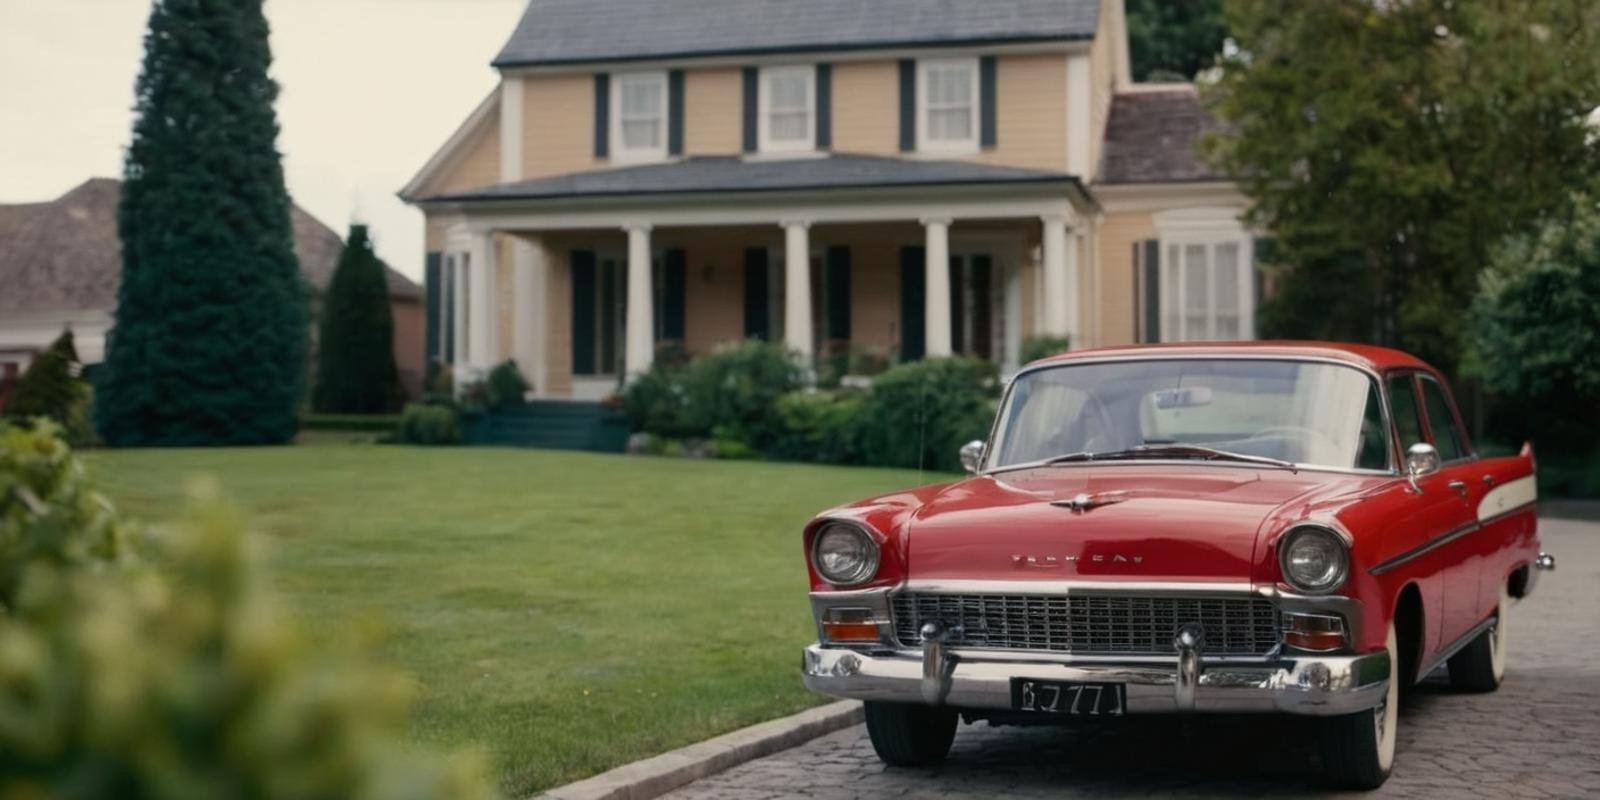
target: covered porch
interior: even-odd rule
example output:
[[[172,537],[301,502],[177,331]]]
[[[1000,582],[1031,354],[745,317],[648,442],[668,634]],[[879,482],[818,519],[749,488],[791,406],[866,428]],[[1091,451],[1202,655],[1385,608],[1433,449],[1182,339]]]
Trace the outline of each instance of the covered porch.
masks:
[[[468,380],[509,357],[516,360],[541,397],[595,400],[612,394],[659,359],[706,353],[721,343],[751,338],[780,342],[814,367],[856,360],[890,362],[966,353],[992,361],[1008,372],[1017,367],[1024,338],[1043,334],[1076,336],[1084,309],[1088,230],[1095,208],[1070,176],[961,164],[977,174],[968,180],[906,185],[825,186],[743,191],[554,192],[549,180],[513,184],[447,200],[451,214],[439,262],[442,316],[435,358]],[[798,160],[783,165],[788,173],[823,164]]]

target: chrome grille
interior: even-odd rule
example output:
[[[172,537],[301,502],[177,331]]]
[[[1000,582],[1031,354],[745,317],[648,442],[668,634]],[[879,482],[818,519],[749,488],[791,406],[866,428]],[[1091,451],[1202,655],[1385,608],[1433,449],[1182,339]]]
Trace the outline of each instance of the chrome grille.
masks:
[[[1278,615],[1272,602],[1264,598],[1209,598],[1113,595],[981,594],[941,594],[902,592],[893,597],[893,614],[896,639],[904,646],[920,646],[920,627],[933,620],[962,630],[947,641],[954,647],[1048,651],[1088,655],[1166,655],[1175,653],[1173,642],[1180,625],[1197,621],[1204,629],[1204,653],[1220,655],[1262,655],[1274,647],[1279,640]]]

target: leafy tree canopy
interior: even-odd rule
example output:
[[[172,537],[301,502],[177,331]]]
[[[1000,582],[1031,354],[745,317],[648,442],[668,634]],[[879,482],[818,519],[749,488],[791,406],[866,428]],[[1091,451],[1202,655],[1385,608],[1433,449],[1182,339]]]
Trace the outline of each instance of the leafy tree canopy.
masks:
[[[1131,65],[1134,79],[1140,81],[1190,80],[1200,71],[1212,65],[1227,35],[1226,21],[1222,11],[1222,0],[1127,0],[1126,9]]]
[[[1206,94],[1213,109],[1232,127],[1208,142],[1213,156],[1237,178],[1252,202],[1251,220],[1274,235],[1279,262],[1295,266],[1280,277],[1281,296],[1263,312],[1264,333],[1373,341],[1404,347],[1449,370],[1463,354],[1467,304],[1491,247],[1506,235],[1526,229],[1600,174],[1600,152],[1592,146],[1586,117],[1600,102],[1600,5],[1586,0],[1417,0],[1405,3],[1343,0],[1309,3],[1280,0],[1226,0],[1227,24],[1240,49],[1222,60],[1222,75]]]

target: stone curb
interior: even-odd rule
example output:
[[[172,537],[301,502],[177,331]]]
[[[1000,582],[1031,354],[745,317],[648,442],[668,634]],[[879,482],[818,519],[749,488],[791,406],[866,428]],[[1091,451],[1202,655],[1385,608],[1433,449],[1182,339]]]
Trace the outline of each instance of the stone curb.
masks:
[[[699,779],[803,743],[815,738],[861,723],[863,719],[863,705],[857,701],[840,701],[783,718],[751,726],[664,754],[628,764],[590,778],[551,789],[537,796],[549,800],[650,800]]]

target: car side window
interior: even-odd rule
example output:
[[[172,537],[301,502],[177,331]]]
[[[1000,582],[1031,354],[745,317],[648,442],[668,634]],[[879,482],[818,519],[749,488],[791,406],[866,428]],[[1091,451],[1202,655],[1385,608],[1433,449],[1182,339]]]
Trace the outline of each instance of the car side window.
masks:
[[[1425,377],[1421,382],[1423,389],[1423,396],[1433,441],[1442,461],[1452,461],[1465,455],[1465,448],[1442,387],[1433,379]]]
[[[1407,373],[1390,378],[1388,383],[1392,410],[1402,454],[1414,444],[1426,441],[1422,433],[1423,427],[1414,387],[1413,375]]]
[[[1362,424],[1356,467],[1360,469],[1371,469],[1380,470],[1387,469],[1389,465],[1389,441],[1381,409],[1381,400],[1375,382],[1370,387]]]

